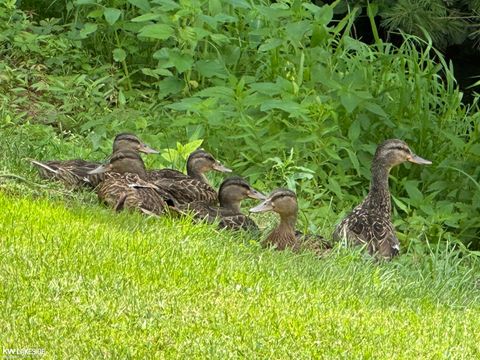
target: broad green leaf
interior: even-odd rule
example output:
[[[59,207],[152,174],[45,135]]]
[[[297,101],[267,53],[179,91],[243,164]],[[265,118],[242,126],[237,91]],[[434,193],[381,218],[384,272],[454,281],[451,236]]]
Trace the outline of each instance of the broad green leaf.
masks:
[[[230,3],[233,7],[238,8],[251,9],[251,5],[245,0],[229,0],[225,2],[227,2]]]
[[[178,4],[178,2],[171,0],[153,0],[150,2],[161,5],[161,9],[164,11],[168,11],[178,9],[182,7]]]
[[[102,16],[104,12],[103,13],[103,9],[96,9],[87,14],[88,19],[89,18],[98,18]]]
[[[323,44],[328,37],[328,32],[323,25],[316,25],[313,27],[310,45],[311,47],[315,47],[320,45]]]
[[[173,28],[168,25],[164,24],[150,24],[152,25],[147,25],[143,27],[140,31],[138,35],[140,37],[144,37],[162,40],[164,40],[174,35],[174,31]]]
[[[360,135],[361,128],[360,125],[360,121],[356,120],[354,120],[351,124],[348,131],[348,137],[352,142],[358,140]]]
[[[200,104],[202,101],[201,99],[194,97],[190,98],[186,98],[181,100],[181,101],[165,106],[168,108],[179,111],[195,111],[196,109],[195,110],[196,105]]]
[[[310,21],[300,21],[296,22],[292,22],[288,23],[285,27],[285,30],[287,35],[292,41],[296,42],[300,42],[303,38],[306,32],[310,30],[311,26]]]
[[[224,65],[218,60],[201,60],[196,63],[196,69],[202,76],[209,77],[227,78],[228,74],[226,70]]]
[[[84,28],[80,30],[80,34],[81,38],[85,38],[90,34],[96,31],[98,27],[97,24],[90,23],[86,23],[84,26]]]
[[[397,207],[403,211],[403,212],[408,213],[408,207],[399,199],[392,195],[392,198],[394,202],[397,206]]]
[[[272,99],[272,100],[265,101],[261,106],[260,109],[262,111],[267,111],[273,109],[279,109],[284,111],[292,115],[298,115],[304,112],[305,111],[301,106],[299,103],[289,100]]]
[[[197,139],[199,140],[194,140],[188,143],[183,146],[183,149],[185,153],[186,157],[188,157],[188,155],[197,149],[202,145],[203,141],[203,139]]]
[[[235,95],[234,90],[228,87],[222,86],[215,86],[213,87],[207,88],[196,93],[196,96],[201,97],[208,97],[227,98],[231,98],[233,99]]]
[[[328,5],[324,5],[326,6],[322,6],[320,10],[316,13],[316,19],[323,25],[327,25],[332,21],[333,17],[333,8]]]
[[[126,57],[126,53],[123,49],[119,48],[117,48],[113,50],[113,59],[118,62],[120,62],[124,61]]]
[[[111,25],[115,24],[115,23],[119,18],[122,13],[122,11],[118,9],[114,8],[108,8],[104,9],[104,16],[106,21]]]
[[[178,51],[172,50],[174,51],[169,51],[169,59],[174,65],[180,74],[181,73],[185,72],[187,70],[191,69],[194,62],[194,60],[192,56],[187,54],[183,54]]]
[[[363,100],[354,94],[355,93],[348,92],[340,95],[340,100],[343,106],[344,106],[348,113],[352,113],[360,103]]]
[[[250,88],[260,93],[273,96],[276,95],[281,94],[283,90],[281,86],[279,84],[270,82],[259,82],[261,83],[256,83],[250,84]]]
[[[259,52],[268,51],[272,49],[276,48],[283,44],[283,40],[281,39],[267,39],[265,43],[260,46],[258,50]]]
[[[142,68],[141,70],[143,74],[153,77],[157,79],[161,76],[173,76],[172,72],[167,69],[158,68],[154,69],[148,68]]]
[[[154,20],[158,20],[161,16],[160,14],[156,13],[148,13],[131,19],[132,22],[142,22]]]
[[[168,77],[164,79],[158,83],[159,88],[159,92],[158,96],[161,98],[173,94],[177,94],[181,92],[185,86],[185,83],[181,80],[177,79],[176,77],[172,76],[173,77]]]
[[[129,3],[139,8],[144,11],[149,11],[150,9],[150,5],[148,0],[128,0]]]
[[[417,186],[419,182],[415,180],[406,180],[404,184],[405,190],[406,190],[408,194],[410,199],[417,203],[421,202],[423,199],[423,194],[419,191]]]
[[[388,117],[388,114],[377,104],[370,102],[366,102],[364,105],[365,108],[371,112],[382,117]]]

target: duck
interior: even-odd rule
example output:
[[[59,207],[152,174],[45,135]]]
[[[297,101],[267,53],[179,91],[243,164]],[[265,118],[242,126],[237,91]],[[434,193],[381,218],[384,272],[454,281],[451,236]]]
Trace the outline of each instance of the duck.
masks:
[[[179,209],[184,212],[188,211],[192,213],[195,220],[203,220],[210,224],[218,221],[218,229],[241,230],[255,232],[259,230],[257,224],[248,216],[242,213],[241,208],[241,202],[248,198],[262,200],[266,198],[262,193],[252,187],[247,181],[240,177],[236,176],[232,176],[224,180],[221,184],[218,192],[219,206],[211,206],[208,202],[200,201],[193,202],[183,205],[179,205]]]
[[[369,192],[362,202],[353,209],[336,227],[333,234],[333,239],[338,242],[343,242],[350,245],[365,245],[369,254],[381,259],[388,260],[399,254],[400,244],[395,232],[391,217],[391,198],[388,181],[390,170],[394,167],[408,161],[415,164],[424,165],[432,164],[432,162],[416,155],[404,141],[397,139],[389,139],[380,144],[377,148],[372,161],[371,170],[372,176]]]
[[[68,186],[75,187],[88,186],[94,189],[103,179],[103,173],[91,174],[88,173],[99,167],[101,163],[88,161],[81,159],[74,159],[72,160],[54,160],[43,162],[35,160],[31,160],[32,164],[36,166],[39,172],[40,177],[44,179],[61,181]],[[155,154],[159,152],[144,143],[134,134],[130,133],[121,133],[116,135],[113,144],[113,153],[120,149],[129,149],[147,154]]]
[[[296,225],[298,213],[298,203],[296,193],[290,190],[283,188],[277,188],[271,192],[265,200],[257,206],[250,209],[250,212],[256,213],[272,211],[277,213],[280,217],[280,221],[278,224],[260,244],[264,247],[272,247],[278,250],[284,250],[288,248],[294,252],[298,252],[306,249],[311,250],[319,255],[324,255],[331,247],[328,241],[320,235],[305,234],[296,229]]]
[[[218,195],[216,191],[210,184],[205,175],[209,171],[216,171],[224,173],[229,173],[233,171],[228,168],[203,149],[197,149],[188,156],[187,163],[187,175],[181,172],[173,169],[166,169],[152,170],[148,171],[148,177],[149,181],[171,193],[179,204],[188,204],[194,202],[200,202],[210,205],[214,205],[218,204]]]
[[[103,164],[88,173],[88,175],[103,174],[103,181],[97,186],[96,191],[100,201],[117,211],[127,209],[136,210],[149,215],[161,215],[170,210],[174,211],[176,204],[174,197],[167,191],[148,181],[148,175],[143,161],[138,151],[127,148],[121,148],[113,153],[108,164]]]

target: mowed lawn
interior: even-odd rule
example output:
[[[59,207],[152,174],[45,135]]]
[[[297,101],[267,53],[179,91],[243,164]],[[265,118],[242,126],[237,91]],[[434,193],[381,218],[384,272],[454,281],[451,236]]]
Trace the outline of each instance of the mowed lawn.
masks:
[[[46,359],[131,358],[225,359],[230,358],[261,359],[360,358],[393,359],[480,358],[480,275],[476,258],[433,249],[429,256],[404,255],[390,263],[376,264],[357,251],[340,249],[320,260],[309,253],[297,254],[261,249],[256,239],[217,231],[213,226],[193,225],[187,220],[155,219],[129,213],[116,214],[99,206],[87,206],[78,201],[63,202],[46,198],[20,197],[0,193],[0,343],[3,348],[44,348]]]

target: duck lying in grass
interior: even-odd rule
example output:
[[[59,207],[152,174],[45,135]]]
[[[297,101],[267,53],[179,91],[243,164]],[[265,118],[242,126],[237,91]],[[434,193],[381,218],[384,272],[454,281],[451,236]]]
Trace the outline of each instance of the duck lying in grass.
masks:
[[[78,187],[79,186],[89,186],[93,188],[97,186],[103,179],[103,173],[90,174],[90,172],[102,164],[79,159],[72,160],[55,160],[43,162],[34,160],[30,161],[37,167],[41,178],[55,180],[61,181],[68,186]],[[113,143],[113,154],[120,149],[126,150],[127,149],[134,151],[142,152],[148,154],[158,153],[158,152],[142,142],[136,135],[128,133],[121,133],[116,136]]]
[[[321,254],[331,247],[323,237],[316,235],[308,235],[296,230],[296,224],[298,212],[298,206],[296,194],[291,190],[279,188],[275,190],[259,205],[251,209],[250,212],[260,212],[273,211],[280,215],[280,222],[262,242],[262,246],[267,247],[274,247],[278,250],[283,250],[288,248],[294,251],[299,251],[305,249],[309,249],[319,254]]]
[[[138,151],[121,148],[113,153],[108,164],[99,166],[88,174],[104,174],[104,180],[100,183],[96,189],[99,199],[117,211],[123,210],[125,208],[137,210],[149,214],[159,215],[164,213],[167,208],[176,206],[174,197],[167,191],[149,182],[148,181],[148,175],[143,161]]]
[[[253,188],[243,179],[239,177],[230,177],[222,182],[220,187],[218,196],[220,205],[219,207],[210,205],[206,202],[198,201],[181,206],[180,209],[184,211],[191,211],[195,219],[202,220],[212,223],[218,220],[220,229],[258,231],[258,227],[254,221],[246,215],[241,212],[241,202],[248,198],[262,200],[267,197]]]
[[[366,246],[370,254],[375,254],[385,259],[390,259],[399,253],[399,243],[391,219],[391,203],[388,179],[391,168],[407,161],[417,164],[431,164],[431,161],[422,158],[414,154],[405,142],[397,139],[392,139],[384,142],[378,146],[372,162],[371,170],[372,176],[370,191],[364,200],[348,214],[336,228],[333,234],[334,241],[345,241],[349,244]]]
[[[175,198],[178,204],[186,204],[198,201],[207,204],[214,205],[218,203],[218,198],[216,190],[210,185],[205,175],[208,171],[231,172],[231,170],[222,164],[209,153],[202,149],[198,149],[191,153],[187,160],[187,175],[176,170],[170,169],[152,170],[148,171],[148,179],[156,185],[170,192]]]

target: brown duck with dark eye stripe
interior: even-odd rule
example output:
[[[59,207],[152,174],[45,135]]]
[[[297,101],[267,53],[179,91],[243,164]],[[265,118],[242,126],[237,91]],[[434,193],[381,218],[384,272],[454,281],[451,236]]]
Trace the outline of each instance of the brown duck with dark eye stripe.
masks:
[[[250,210],[250,212],[260,212],[273,211],[279,214],[280,218],[280,223],[271,232],[261,244],[266,247],[273,247],[278,250],[283,250],[288,248],[294,251],[299,251],[304,249],[308,249],[320,254],[324,253],[332,247],[323,237],[316,235],[303,234],[295,229],[298,212],[298,206],[296,194],[291,190],[279,188],[273,191],[264,202]]]
[[[191,211],[196,220],[203,220],[212,223],[218,220],[220,229],[258,231],[258,227],[253,220],[241,212],[241,202],[248,198],[262,200],[265,196],[253,188],[243,179],[239,177],[231,177],[223,181],[219,189],[219,207],[213,206],[205,202],[197,201],[179,207],[184,211]]]
[[[187,175],[172,169],[165,169],[148,171],[148,179],[156,185],[166,190],[174,196],[178,204],[186,204],[194,202],[201,202],[207,204],[213,205],[217,204],[218,200],[217,192],[209,183],[205,175],[207,171],[232,172],[206,151],[201,148],[191,153],[187,161]]]
[[[137,151],[127,149],[118,151],[113,154],[108,165],[102,165],[91,172],[92,174],[99,173],[105,173],[104,179],[97,188],[97,193],[100,200],[116,210],[131,209],[138,210],[145,213],[158,215],[162,214],[168,209],[176,205],[175,200],[169,192],[147,181],[148,177],[142,158]]]
[[[41,177],[45,179],[56,180],[60,181],[69,186],[77,187],[84,186],[95,188],[104,178],[104,173],[94,174],[88,174],[93,170],[100,166],[100,163],[86,161],[81,159],[75,159],[73,160],[57,161],[55,160],[43,162],[32,160],[32,162],[37,168]],[[127,133],[121,133],[116,136],[113,143],[113,153],[120,149],[137,151],[149,154],[158,152],[142,142],[136,135]]]
[[[349,244],[366,246],[370,254],[379,256],[385,259],[390,259],[399,253],[399,242],[396,236],[394,227],[391,220],[391,203],[388,179],[391,168],[407,161],[418,164],[431,164],[431,161],[422,158],[414,154],[405,142],[397,139],[390,139],[378,146],[372,162],[372,177],[370,190],[366,198],[346,216],[336,228],[333,234],[334,240],[343,241]]]

